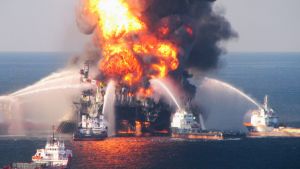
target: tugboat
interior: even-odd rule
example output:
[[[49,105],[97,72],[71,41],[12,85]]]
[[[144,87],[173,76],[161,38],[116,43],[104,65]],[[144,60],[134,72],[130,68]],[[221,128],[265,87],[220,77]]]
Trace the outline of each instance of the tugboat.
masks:
[[[102,83],[98,84],[95,82],[97,84],[96,91],[93,89],[88,89],[83,91],[79,103],[74,103],[77,108],[76,110],[78,114],[77,117],[77,122],[78,122],[76,131],[73,135],[73,139],[76,141],[87,140],[102,140],[108,136],[108,128],[105,123],[104,116],[102,112],[104,100],[105,89],[105,85]],[[82,74],[81,82],[85,83],[87,82],[91,82],[88,77],[89,68],[86,62],[84,69],[81,70],[81,76]]]
[[[65,145],[64,142],[59,139],[54,135],[54,131],[53,130],[53,135],[48,140],[46,144],[44,149],[37,149],[37,150],[34,156],[32,156],[32,162],[30,163],[14,163],[10,166],[3,167],[6,169],[57,169],[68,168],[71,160],[72,158],[72,151],[68,149],[65,149]]]
[[[195,117],[192,113],[188,112],[183,109],[178,109],[173,116],[172,119],[171,125],[172,137],[177,138],[195,139],[212,140],[222,140],[224,139],[223,134],[222,132],[216,131],[209,131],[205,130],[204,124],[200,124],[196,122]],[[203,120],[199,120],[202,121],[203,123]]]
[[[244,122],[244,126],[249,130],[248,137],[300,137],[300,129],[296,128],[287,127],[281,126],[279,124],[279,118],[276,114],[273,109],[269,107],[268,100],[268,96],[266,95],[264,99],[264,103],[258,109],[254,110],[250,110],[247,114],[250,118],[246,119],[249,121]]]

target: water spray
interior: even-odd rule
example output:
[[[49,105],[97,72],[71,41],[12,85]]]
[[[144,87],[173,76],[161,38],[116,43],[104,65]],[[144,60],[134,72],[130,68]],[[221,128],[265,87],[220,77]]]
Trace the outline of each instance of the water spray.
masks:
[[[216,79],[208,78],[207,77],[203,80],[207,81],[211,81],[215,83],[219,84],[236,92],[245,98],[256,106],[260,108],[261,106],[253,99],[244,93],[240,90],[227,83],[221,81]]]
[[[181,109],[181,107],[176,99],[174,95],[171,91],[166,85],[167,84],[164,84],[161,80],[157,79],[152,79],[151,82],[152,83],[155,85],[157,84],[158,85],[165,91],[166,91],[168,95],[175,104],[177,107],[177,109]]]
[[[76,84],[72,85],[65,85],[53,87],[44,88],[40,89],[38,89],[31,91],[26,92],[14,95],[11,95],[17,97],[18,97],[31,95],[40,93],[52,91],[66,89],[78,89],[85,88],[85,86],[81,84]]]
[[[115,112],[114,108],[115,104],[115,83],[114,81],[110,81],[108,84],[107,88],[105,93],[103,106],[102,113],[107,121],[108,123],[108,136],[112,136],[115,135],[116,131],[115,126]]]
[[[204,125],[204,120],[201,112],[199,115],[199,117],[201,128],[202,130],[206,130],[205,123]]]
[[[67,83],[73,83],[74,80],[76,82],[79,77],[76,73],[74,76],[74,71],[61,71],[63,72],[55,73],[54,73],[44,78],[32,85],[26,87],[15,92],[9,95],[15,95],[32,90],[36,89],[34,88],[39,88],[39,89],[43,87],[43,86],[47,86],[46,87],[55,83],[60,83],[58,84]]]

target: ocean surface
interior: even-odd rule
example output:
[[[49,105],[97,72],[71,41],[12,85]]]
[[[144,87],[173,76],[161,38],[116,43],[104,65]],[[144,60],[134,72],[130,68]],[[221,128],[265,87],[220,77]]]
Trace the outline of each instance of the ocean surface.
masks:
[[[197,169],[300,169],[300,138],[264,138],[216,141],[194,141],[178,139],[173,139],[166,137],[146,137],[144,138],[110,138],[104,141],[92,142],[80,142],[66,141],[67,147],[73,150],[74,156],[71,167],[73,169],[131,168],[136,169],[142,168],[157,169]],[[271,106],[277,111],[281,119],[290,125],[299,126],[300,116],[300,53],[231,53],[221,57],[219,69],[208,73],[212,76],[227,82],[240,89],[260,102],[267,93],[270,97]],[[31,84],[54,71],[66,65],[68,59],[68,55],[55,53],[0,53],[0,95],[6,94],[19,89]],[[0,167],[11,162],[29,162],[36,149],[44,146],[45,142],[44,138],[11,137],[3,136],[0,139]]]
[[[222,57],[221,62],[221,67],[214,74],[217,78],[225,81],[242,90],[260,103],[262,103],[264,95],[269,95],[269,102],[272,108],[277,112],[280,117],[280,119],[286,123],[299,123],[300,119],[300,53],[233,53]]]
[[[0,95],[8,94],[9,93],[25,87],[26,86],[30,85],[60,68],[66,65],[68,60],[69,56],[68,54],[58,53],[0,53]]]

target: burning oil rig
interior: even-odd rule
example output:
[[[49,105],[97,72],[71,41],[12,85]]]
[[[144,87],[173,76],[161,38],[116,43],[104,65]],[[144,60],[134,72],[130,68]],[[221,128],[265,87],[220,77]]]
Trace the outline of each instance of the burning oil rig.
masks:
[[[220,40],[226,40],[233,36],[229,23],[224,18],[217,15],[212,15],[212,0],[203,0],[199,1],[193,0],[184,1],[178,0],[174,1],[156,0],[158,1],[86,0],[81,3],[78,9],[77,24],[81,32],[85,34],[93,35],[93,43],[92,47],[95,51],[92,55],[86,54],[81,61],[91,60],[92,65],[97,67],[98,72],[94,79],[88,78],[88,68],[81,71],[83,77],[81,82],[95,84],[91,92],[84,91],[82,94],[99,101],[89,101],[91,106],[98,103],[98,113],[105,117],[103,110],[105,106],[105,95],[107,94],[108,82],[113,79],[115,83],[115,103],[114,101],[116,128],[116,135],[142,135],[146,133],[157,134],[170,134],[170,118],[175,109],[161,99],[155,100],[151,97],[153,90],[150,86],[150,81],[154,79],[162,79],[170,77],[177,83],[178,88],[182,90],[183,100],[190,100],[195,93],[196,87],[189,83],[188,79],[191,75],[187,72],[191,69],[200,70],[204,70],[215,66],[221,50],[217,45]],[[79,119],[81,127],[84,124],[82,118],[87,118],[81,115]],[[200,22],[202,18],[207,18],[212,22]],[[204,31],[211,28],[218,31]],[[79,105],[81,108],[84,102],[82,100]],[[197,13],[201,10],[210,12]],[[94,96],[99,94],[100,99]]]
[[[115,134],[118,136],[140,136],[145,134],[150,135],[164,135],[169,134],[169,121],[172,111],[174,111],[170,105],[165,103],[162,101],[155,102],[150,96],[144,95],[133,94],[132,89],[125,85],[117,84],[115,89],[115,117],[116,125],[111,127],[116,128]],[[77,113],[77,128],[74,134],[74,140],[95,140],[102,139],[108,136],[108,127],[110,122],[104,118],[104,114],[103,112],[105,99],[104,99],[107,89],[107,83],[92,79],[89,76],[89,62],[86,62],[83,69],[80,70],[81,77],[80,82],[91,84],[90,88],[83,90],[79,102],[73,102],[76,108],[75,112]],[[110,113],[114,113],[114,112],[107,112]]]

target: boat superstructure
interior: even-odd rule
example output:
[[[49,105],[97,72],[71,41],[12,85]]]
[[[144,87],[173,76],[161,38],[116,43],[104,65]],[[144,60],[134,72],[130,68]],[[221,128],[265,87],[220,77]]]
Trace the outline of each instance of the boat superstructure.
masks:
[[[264,99],[264,103],[258,109],[249,111],[247,114],[248,118],[246,122],[244,122],[244,126],[249,130],[248,136],[251,137],[300,137],[300,129],[282,126],[279,125],[279,118],[274,111],[269,105],[268,102],[268,96],[266,95]]]
[[[171,125],[172,137],[179,138],[198,139],[217,140],[222,140],[223,138],[223,133],[218,131],[209,131],[205,130],[204,124],[199,124],[196,120],[195,116],[191,113],[183,109],[178,109],[173,115],[171,122]],[[203,120],[199,120],[202,121],[203,123]]]
[[[102,83],[95,83],[96,89],[94,88],[87,89],[82,92],[79,102],[75,103],[76,107],[77,117],[77,128],[73,136],[74,140],[97,140],[106,138],[107,134],[108,128],[104,119],[104,116],[102,112],[104,100],[105,89],[105,85]],[[88,78],[89,70],[88,63],[86,63],[84,68],[81,71],[81,82],[85,83],[93,81]]]
[[[257,110],[253,110],[249,112],[250,114],[250,118],[249,122],[245,122],[244,124],[248,129],[251,132],[269,132],[278,127],[279,125],[279,119],[278,117],[272,108],[269,107],[268,100],[268,96],[266,95],[264,99],[264,101],[263,105],[258,108]]]
[[[37,149],[37,150],[34,156],[32,156],[32,161],[36,164],[45,164],[45,166],[58,167],[66,168],[68,165],[72,157],[72,151],[68,149],[65,148],[65,145],[63,140],[62,142],[59,138],[55,137],[54,132],[51,138],[49,138],[45,146],[45,148],[41,149]]]
[[[93,95],[93,90],[84,90],[82,94],[80,101],[77,105],[78,117],[77,116],[78,121],[78,125],[77,129],[74,134],[74,140],[93,140],[102,139],[107,137],[107,132],[108,128],[106,124],[105,125],[104,115],[102,114],[103,102],[99,100],[98,94]],[[97,93],[98,93],[98,89],[97,88]]]

